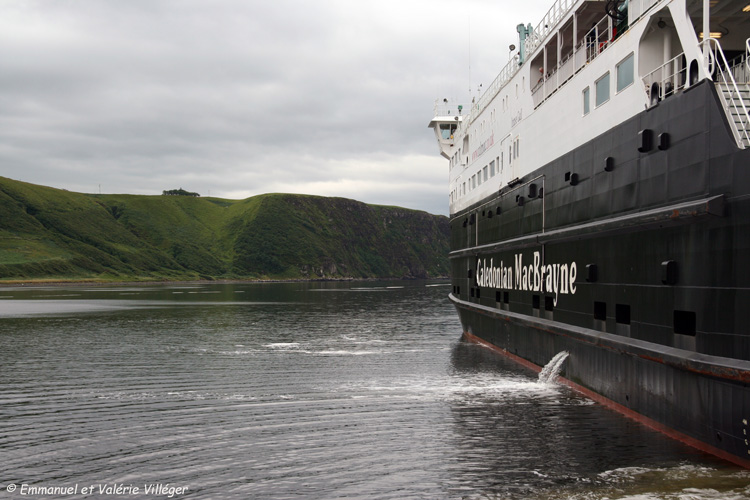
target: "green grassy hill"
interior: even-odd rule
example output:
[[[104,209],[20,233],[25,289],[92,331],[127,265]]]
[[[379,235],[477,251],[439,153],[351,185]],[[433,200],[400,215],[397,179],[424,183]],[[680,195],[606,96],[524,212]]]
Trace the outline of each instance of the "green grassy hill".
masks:
[[[395,207],[369,205],[348,199],[286,194],[268,194],[240,200],[178,196],[104,195],[82,194],[0,178],[0,280],[104,280],[271,279],[302,279],[438,277],[448,275],[448,221],[446,217]]]

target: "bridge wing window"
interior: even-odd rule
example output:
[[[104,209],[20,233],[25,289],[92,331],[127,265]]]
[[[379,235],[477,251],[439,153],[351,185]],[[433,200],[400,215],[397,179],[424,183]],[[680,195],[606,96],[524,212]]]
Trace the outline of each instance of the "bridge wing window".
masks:
[[[446,140],[451,138],[456,129],[456,125],[450,124],[440,124],[440,128],[441,138]]]

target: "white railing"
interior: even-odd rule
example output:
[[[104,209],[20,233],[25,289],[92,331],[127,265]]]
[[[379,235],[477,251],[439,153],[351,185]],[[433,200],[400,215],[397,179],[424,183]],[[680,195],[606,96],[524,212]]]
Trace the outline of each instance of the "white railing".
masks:
[[[538,107],[545,99],[544,86],[544,82],[540,81],[532,90],[532,97],[534,108]]]
[[[730,70],[735,81],[739,83],[750,83],[750,38],[746,40],[746,52],[729,61]]]
[[[575,65],[575,70],[576,72],[583,68],[587,64],[588,60],[587,58],[587,54],[585,50],[581,50],[577,47],[574,53]]]
[[[558,86],[558,76],[557,71],[553,68],[550,74],[548,74],[545,80],[544,85],[544,93],[545,99],[555,92]]]
[[[684,65],[684,54],[680,54],[646,75],[642,78],[649,100],[653,103],[666,98],[675,93],[682,90],[686,84],[686,69]],[[652,90],[659,93],[652,97]]]
[[[572,57],[571,68],[566,67],[567,60],[561,64],[559,74],[554,76],[554,81],[548,84],[547,82],[531,91],[535,107],[539,105],[561,85],[607,48],[615,40],[608,16],[604,16],[579,43]],[[558,24],[574,7],[576,0],[557,0],[525,40],[525,53],[528,60],[534,51],[548,35],[554,32]],[[519,70],[519,58],[516,54],[506,65],[490,86],[470,108],[464,107],[463,111],[465,114],[460,129],[467,129],[476,118],[489,104],[499,92]],[[661,0],[629,0],[628,11],[630,25]]]
[[[584,67],[612,44],[614,39],[608,16],[604,16],[599,22],[595,24],[583,38],[572,53],[562,60],[558,67],[552,68],[542,84],[539,84],[531,91],[535,109],[546,99]]]
[[[731,127],[739,146],[744,147],[750,144],[750,114],[728,64],[718,39],[709,38],[699,43],[699,47],[708,56],[704,63],[706,67],[706,73],[713,76],[714,80],[720,85],[722,90],[719,94],[726,110]]]
[[[470,109],[464,108],[465,116],[461,129],[468,128],[476,118],[489,104],[499,92],[519,70],[519,56],[515,54],[492,83],[476,102],[472,105]],[[526,39],[525,44],[527,59],[541,43],[547,35],[555,29],[556,25],[573,7],[577,0],[556,0],[543,19]]]
[[[576,0],[557,0],[534,29],[533,33],[527,38],[525,43],[526,47],[526,54],[530,56],[533,52],[542,42],[547,36],[555,30],[557,24],[574,6]]]
[[[747,55],[741,55],[730,61],[729,60],[730,67],[730,71],[735,81],[739,83],[746,83],[750,82],[750,69],[747,64]]]
[[[487,90],[478,100],[475,107],[477,114],[487,107],[489,103],[499,91],[503,87],[507,84],[510,80],[518,71],[520,67],[518,63],[519,59],[518,55],[514,55],[491,84],[490,85]],[[476,115],[473,109],[472,112],[472,121]]]
[[[590,62],[605,50],[614,40],[609,17],[605,16],[585,35],[579,44],[577,50],[585,50],[586,62]]]
[[[463,112],[467,113],[458,131],[461,131],[468,128],[471,124],[488,105],[499,92],[520,69],[518,55],[514,55],[501,71],[497,77],[477,101],[473,102],[470,107],[464,107]]]
[[[575,60],[572,53],[565,59],[564,59],[560,66],[559,73],[559,81],[561,85],[571,78],[575,73],[575,67],[574,62]]]
[[[467,112],[471,109],[469,105],[446,99],[442,100],[436,99],[434,106],[434,117],[457,116],[462,116],[462,112]]]

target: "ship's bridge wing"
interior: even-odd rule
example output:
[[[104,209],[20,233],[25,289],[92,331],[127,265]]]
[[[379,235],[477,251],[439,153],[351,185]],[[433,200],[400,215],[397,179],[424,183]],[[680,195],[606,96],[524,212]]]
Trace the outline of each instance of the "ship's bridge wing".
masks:
[[[441,155],[447,159],[451,158],[449,152],[454,144],[454,136],[462,121],[462,117],[457,115],[458,116],[435,116],[430,122],[428,126],[429,128],[433,128],[439,147]]]

